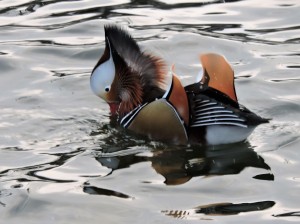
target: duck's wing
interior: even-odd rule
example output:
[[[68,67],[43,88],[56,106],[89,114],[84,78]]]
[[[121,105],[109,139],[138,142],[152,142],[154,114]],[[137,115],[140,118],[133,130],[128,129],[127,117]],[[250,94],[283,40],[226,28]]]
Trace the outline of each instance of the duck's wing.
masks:
[[[238,109],[233,107],[229,105],[226,105],[210,97],[203,94],[198,94],[190,97],[191,119],[190,127],[194,128],[195,127],[204,127],[214,125],[224,125],[237,126],[241,127],[246,128],[248,127],[248,123],[246,118],[240,113]]]
[[[159,140],[171,142],[178,144],[186,144],[188,139],[187,138],[187,134],[183,122],[174,108],[166,99],[158,99],[148,104],[147,103],[137,108],[123,118],[120,123],[123,127],[128,129],[138,134],[149,137],[151,139],[155,140]]]
[[[224,125],[237,126],[246,128],[250,126],[256,126],[262,123],[266,123],[270,120],[261,117],[252,112],[242,105],[233,100],[227,95],[220,91],[205,85],[201,83],[195,83],[185,87],[189,102],[190,114],[190,127],[205,127],[213,125]]]
[[[214,125],[224,125],[237,126],[246,128],[249,126],[255,126],[259,124],[268,122],[268,119],[262,118],[238,103],[234,85],[234,73],[232,68],[223,56],[211,53],[200,55],[200,58],[203,69],[203,76],[200,82],[185,87],[189,99],[191,119],[190,127],[202,127]]]
[[[241,116],[238,112],[239,106],[236,95],[234,85],[234,74],[233,70],[223,56],[212,53],[200,55],[200,59],[203,69],[203,75],[201,81],[186,87],[185,89],[189,99],[191,114],[191,122],[190,127],[202,127],[214,125],[232,125],[242,127],[247,127],[246,119]]]

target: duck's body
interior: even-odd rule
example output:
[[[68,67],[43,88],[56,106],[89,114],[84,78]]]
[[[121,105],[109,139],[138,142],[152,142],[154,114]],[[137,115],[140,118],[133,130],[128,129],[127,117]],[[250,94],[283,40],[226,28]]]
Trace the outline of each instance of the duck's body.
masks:
[[[257,125],[268,122],[268,120],[261,118],[238,103],[234,87],[234,77],[232,68],[223,57],[215,54],[205,54],[200,57],[204,72],[202,80],[184,87],[171,69],[172,81],[165,90],[164,86],[165,78],[168,73],[161,59],[142,52],[137,44],[126,31],[116,26],[105,26],[106,47],[103,55],[93,70],[91,77],[91,87],[94,93],[109,103],[112,115],[116,116],[120,125],[138,134],[145,135],[152,139],[166,141],[178,144],[196,143],[203,144],[224,144],[243,141],[248,137]]]

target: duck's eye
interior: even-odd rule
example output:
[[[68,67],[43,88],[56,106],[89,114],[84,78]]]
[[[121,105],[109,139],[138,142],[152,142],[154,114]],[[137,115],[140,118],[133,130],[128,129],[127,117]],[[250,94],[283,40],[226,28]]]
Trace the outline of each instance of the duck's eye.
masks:
[[[109,87],[105,87],[105,91],[108,92],[109,92],[110,88]]]

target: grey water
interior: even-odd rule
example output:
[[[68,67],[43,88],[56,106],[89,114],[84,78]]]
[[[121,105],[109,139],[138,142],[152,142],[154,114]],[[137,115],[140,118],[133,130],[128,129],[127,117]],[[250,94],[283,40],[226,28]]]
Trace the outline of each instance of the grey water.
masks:
[[[64,0],[0,0],[0,212],[0,223],[57,223],[252,223],[300,223],[300,218],[300,4],[299,0],[228,0],[224,1],[210,0]],[[134,137],[116,127],[110,120],[108,106],[91,92],[89,85],[90,73],[104,49],[104,26],[108,23],[115,23],[126,27],[144,49],[165,59],[169,66],[175,64],[176,72],[184,84],[192,83],[200,70],[199,55],[208,51],[224,55],[235,70],[235,85],[239,102],[260,115],[272,119],[270,123],[259,126],[245,142],[211,147],[197,146],[176,146]]]

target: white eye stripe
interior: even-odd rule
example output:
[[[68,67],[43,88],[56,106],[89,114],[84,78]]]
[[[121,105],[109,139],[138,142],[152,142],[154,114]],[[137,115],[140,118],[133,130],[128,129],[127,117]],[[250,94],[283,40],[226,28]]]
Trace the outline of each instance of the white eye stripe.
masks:
[[[93,72],[90,79],[90,85],[92,90],[96,95],[101,97],[104,96],[110,89],[112,83],[115,77],[115,66],[112,55],[111,48],[110,50],[110,55],[109,60],[106,61],[98,66]],[[108,87],[108,91],[107,90]]]

